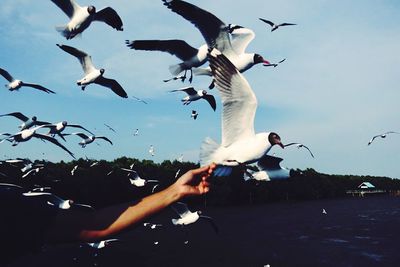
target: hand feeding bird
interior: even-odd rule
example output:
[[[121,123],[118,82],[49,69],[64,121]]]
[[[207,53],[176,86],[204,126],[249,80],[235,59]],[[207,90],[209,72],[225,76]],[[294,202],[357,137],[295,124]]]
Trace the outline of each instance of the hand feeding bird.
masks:
[[[28,83],[26,83],[20,80],[14,78],[10,73],[5,70],[1,68],[0,69],[0,75],[1,75],[10,83],[4,86],[10,91],[16,91],[20,89],[22,87],[30,87],[44,92],[49,93],[55,94],[55,92],[42,86],[38,84]]]

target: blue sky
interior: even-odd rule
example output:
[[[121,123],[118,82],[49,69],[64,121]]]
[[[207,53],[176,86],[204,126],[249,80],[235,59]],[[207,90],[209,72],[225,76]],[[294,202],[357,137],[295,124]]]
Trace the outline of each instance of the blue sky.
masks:
[[[313,160],[305,150],[289,147],[283,150],[275,146],[270,153],[284,158],[282,165],[288,168],[313,168],[321,172],[337,174],[379,175],[400,178],[399,158],[400,135],[390,135],[385,139],[377,139],[370,147],[366,144],[372,136],[390,130],[399,131],[400,97],[399,82],[400,4],[396,1],[294,0],[278,1],[254,0],[233,2],[225,0],[190,1],[213,13],[226,23],[234,23],[253,29],[256,35],[246,51],[259,53],[272,62],[287,58],[278,68],[266,68],[260,65],[255,66],[244,74],[255,92],[259,102],[255,124],[256,131],[274,131],[279,133],[284,143],[300,142],[308,146],[316,156]],[[183,154],[185,160],[197,162],[201,142],[207,135],[220,142],[220,109],[218,92],[214,89],[211,93],[217,97],[217,109],[214,113],[206,102],[199,101],[183,107],[180,100],[185,94],[168,92],[188,85],[178,81],[165,83],[161,80],[171,77],[167,66],[177,63],[178,59],[166,53],[128,50],[125,39],[183,39],[197,48],[204,43],[201,33],[190,23],[166,8],[160,0],[77,1],[81,5],[94,4],[98,9],[110,5],[119,13],[124,23],[124,31],[119,32],[102,23],[94,23],[78,38],[66,40],[55,30],[55,26],[68,22],[65,15],[52,1],[3,0],[0,9],[0,67],[6,69],[15,77],[27,82],[39,83],[55,91],[57,95],[50,95],[30,89],[22,89],[18,92],[10,92],[4,88],[0,92],[0,114],[18,111],[30,117],[35,115],[41,120],[56,122],[66,120],[70,123],[83,125],[98,135],[105,135],[113,141],[113,146],[101,140],[84,148],[78,147],[79,138],[71,135],[65,144],[76,156],[110,160],[122,156],[149,159],[160,162],[166,159],[174,160]],[[105,76],[119,81],[129,95],[144,99],[148,105],[129,99],[122,99],[100,86],[90,85],[83,93],[75,83],[83,74],[78,61],[57,47],[57,43],[71,45],[92,55],[94,66],[106,68]],[[18,157],[56,161],[72,159],[66,152],[51,144],[33,140],[13,147],[7,142],[0,143],[0,159]],[[11,117],[1,117],[0,132],[16,132],[20,121]],[[271,33],[269,26],[258,20],[259,16],[277,22],[291,22],[299,25],[281,28]],[[206,88],[210,82],[208,77],[195,77],[193,85],[196,89]],[[200,113],[196,121],[190,118],[192,108]],[[149,145],[155,146],[155,157],[151,156],[148,152]],[[104,123],[113,127],[117,133],[108,130]],[[139,136],[132,136],[136,127],[140,131]],[[7,81],[0,77],[0,84]]]

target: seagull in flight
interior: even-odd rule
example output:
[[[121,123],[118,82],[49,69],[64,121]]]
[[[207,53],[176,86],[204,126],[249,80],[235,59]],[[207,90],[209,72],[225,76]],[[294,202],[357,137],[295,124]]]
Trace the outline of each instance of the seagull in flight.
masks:
[[[196,110],[192,110],[191,117],[192,118],[195,120],[197,119],[198,113]]]
[[[12,116],[24,122],[19,126],[17,127],[20,128],[22,130],[28,129],[34,126],[49,125],[51,124],[48,122],[42,121],[38,121],[36,116],[34,116],[30,119],[26,116],[20,112],[11,112],[13,113],[4,114],[0,115],[0,117],[8,116]]]
[[[276,67],[280,64],[284,62],[286,59],[285,57],[284,59],[283,59],[276,63],[264,64],[264,66],[271,66],[275,68]]]
[[[299,149],[300,148],[305,148],[309,151],[310,155],[314,158],[314,156],[310,149],[306,146],[305,145],[300,143],[295,143],[296,142],[292,143],[289,143],[284,145],[284,147],[286,147],[294,145]]]
[[[183,98],[182,99],[183,105],[189,105],[192,101],[196,101],[197,100],[202,99],[206,100],[214,111],[216,110],[216,104],[215,97],[212,95],[208,94],[206,90],[197,90],[197,91],[192,87],[186,87],[184,88],[178,89],[170,91],[171,92],[177,92],[182,91],[186,93],[188,95]]]
[[[146,180],[140,177],[138,173],[134,170],[131,169],[121,168],[121,170],[128,172],[128,176],[131,184],[136,186],[137,187],[142,187],[146,185],[148,183],[159,183],[159,181],[157,180]]]
[[[255,133],[254,126],[254,122],[257,106],[257,99],[247,80],[229,60],[229,59],[216,49],[213,49],[209,55],[209,60],[215,82],[220,93],[223,107],[222,110],[222,142],[220,145],[210,138],[205,139],[200,149],[200,161],[202,166],[210,164],[213,162],[219,165],[214,172],[214,176],[228,176],[231,172],[233,166],[247,165],[257,161],[266,154],[274,145],[278,145],[282,148],[284,148],[279,135],[274,132],[269,132]]]
[[[384,138],[386,138],[388,134],[400,134],[399,132],[391,131],[387,131],[389,132],[385,132],[385,133],[373,136],[369,141],[368,144],[369,145],[377,138],[379,137]]]
[[[62,121],[54,124],[47,124],[43,127],[46,128],[50,128],[48,133],[47,134],[47,135],[51,135],[53,138],[56,134],[57,135],[63,139],[65,141],[66,141],[62,133],[67,127],[78,128],[79,128],[86,131],[91,134],[93,134],[93,133],[84,127],[80,125],[74,124],[68,124],[68,122],[66,121]]]
[[[138,136],[139,134],[139,129],[138,128],[136,129],[135,130],[133,134],[134,136]]]
[[[20,80],[16,79],[8,72],[4,69],[0,68],[0,75],[2,75],[9,83],[6,85],[5,85],[8,90],[11,91],[16,91],[20,89],[22,87],[30,87],[44,92],[49,93],[55,94],[55,92],[42,86],[38,84],[26,83]]]
[[[69,209],[75,207],[79,207],[92,210],[94,209],[89,205],[75,203],[73,200],[69,199],[63,199],[60,197],[56,195],[49,192],[27,192],[22,194],[27,197],[41,197],[46,198],[47,202],[48,205],[55,206],[59,208],[60,209],[65,209],[63,210]]]
[[[112,79],[105,78],[103,75],[106,70],[102,68],[100,69],[96,69],[92,62],[91,56],[86,53],[75,48],[67,45],[58,44],[56,45],[66,52],[76,57],[79,61],[83,69],[85,76],[81,79],[77,81],[77,85],[79,85],[83,91],[88,84],[94,83],[106,87],[110,88],[114,93],[123,98],[127,98],[128,96],[126,92],[122,87],[116,80]]]
[[[149,152],[151,156],[155,156],[155,150],[153,145],[150,145],[149,151],[147,152]]]
[[[116,132],[112,127],[104,123],[105,126],[110,130],[114,132]]]
[[[81,6],[77,4],[75,0],[50,0],[55,4],[71,19],[66,25],[56,27],[57,31],[58,31],[67,39],[72,39],[77,35],[81,33],[88,28],[93,21],[100,21],[104,22],[113,28],[119,31],[123,31],[123,23],[119,15],[113,8],[109,7],[104,8],[98,11],[96,9],[93,5],[85,6]]]
[[[93,142],[97,139],[102,139],[108,142],[112,145],[113,145],[112,141],[106,137],[104,136],[97,136],[93,135],[87,136],[86,134],[78,132],[78,133],[65,134],[68,135],[76,135],[82,138],[82,141],[79,142],[79,144],[83,149],[87,145]]]
[[[179,218],[173,218],[171,222],[175,225],[188,225],[194,223],[200,219],[203,219],[208,221],[211,225],[216,233],[219,231],[217,226],[211,217],[202,215],[201,216],[202,212],[200,211],[191,212],[188,207],[185,203],[179,202],[172,204],[171,208],[178,214]]]
[[[86,243],[90,246],[97,249],[101,249],[109,245],[113,242],[119,241],[119,239],[106,239],[108,240],[103,240],[96,242],[94,242]]]
[[[131,97],[139,102],[141,102],[145,104],[149,104],[147,102],[135,96],[131,96]]]
[[[186,42],[182,40],[174,39],[168,40],[136,40],[132,41],[126,40],[126,45],[132,49],[138,50],[157,51],[166,52],[179,58],[182,62],[178,64],[169,66],[170,73],[176,77],[163,81],[167,82],[171,80],[177,80],[179,79],[183,82],[186,78],[186,72],[191,69],[195,67],[199,67],[207,61],[208,45],[204,44],[198,48],[194,48]],[[185,72],[183,76],[176,76],[184,70]],[[189,80],[190,84],[193,78],[192,71]]]
[[[276,30],[280,27],[283,26],[287,26],[296,25],[298,24],[288,23],[284,23],[276,24],[271,21],[261,18],[258,18],[262,21],[270,25],[271,27],[271,32],[275,31]]]

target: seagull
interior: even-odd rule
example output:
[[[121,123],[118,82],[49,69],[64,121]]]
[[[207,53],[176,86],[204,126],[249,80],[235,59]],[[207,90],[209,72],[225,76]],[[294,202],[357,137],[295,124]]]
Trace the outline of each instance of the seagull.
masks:
[[[68,122],[66,121],[62,121],[54,124],[48,124],[43,127],[48,128],[50,128],[49,133],[48,131],[47,135],[51,135],[53,138],[56,134],[60,137],[65,141],[66,141],[62,133],[67,127],[79,128],[84,130],[91,134],[93,134],[92,132],[88,130],[84,127],[80,125],[72,124],[68,124]]]
[[[117,13],[113,8],[109,7],[96,11],[96,9],[93,5],[87,6],[81,6],[77,4],[74,0],[50,0],[55,4],[71,19],[66,25],[56,27],[57,31],[58,31],[67,39],[71,39],[82,32],[89,27],[92,21],[100,21],[104,22],[113,28],[119,31],[123,31],[123,23],[121,19]]]
[[[273,66],[274,68],[278,66],[279,64],[283,63],[286,59],[285,58],[276,63],[264,64],[264,66]]]
[[[181,169],[178,169],[175,174],[175,178],[176,180],[179,175],[181,170]]]
[[[383,138],[387,138],[385,137],[389,134],[400,134],[399,132],[392,131],[388,131],[388,132],[381,134],[373,136],[368,143],[369,146],[376,138],[380,137]]]
[[[136,186],[137,187],[142,187],[146,185],[148,183],[159,183],[159,181],[157,180],[146,180],[140,177],[138,173],[134,170],[130,169],[122,168],[120,169],[128,172],[128,176],[131,184]]]
[[[166,52],[179,58],[182,62],[178,64],[169,66],[170,73],[176,76],[175,77],[166,81],[181,79],[182,83],[186,78],[186,72],[194,67],[199,67],[204,64],[207,60],[207,55],[208,45],[204,44],[198,48],[194,48],[186,42],[182,40],[174,39],[169,40],[136,40],[132,41],[126,40],[126,45],[132,49],[138,50],[157,51]],[[177,75],[185,70],[185,75],[178,77]],[[191,84],[193,76],[191,71],[191,75],[189,81]]]
[[[112,79],[105,78],[103,75],[105,71],[103,68],[99,69],[95,68],[92,62],[91,56],[86,53],[75,48],[67,45],[58,44],[56,45],[66,52],[74,56],[78,59],[82,66],[85,76],[81,79],[77,81],[77,85],[79,85],[83,91],[87,85],[93,83],[110,88],[114,93],[123,98],[127,98],[128,96],[126,92],[122,87],[116,80]]]
[[[48,141],[60,147],[64,150],[74,158],[75,158],[72,152],[71,152],[54,138],[43,134],[37,133],[36,131],[44,126],[45,125],[40,125],[42,126],[37,126],[33,128],[29,129],[25,129],[13,135],[9,135],[9,136],[1,140],[0,143],[6,140],[13,142],[12,146],[16,146],[20,142],[25,142],[29,140],[33,137],[38,138],[42,140]]]
[[[116,132],[112,127],[104,123],[105,126],[110,130],[114,132]]]
[[[197,119],[198,113],[196,110],[192,110],[191,117],[192,118],[195,120]]]
[[[135,96],[130,96],[139,102],[141,102],[145,104],[149,104],[147,102]]]
[[[182,163],[183,161],[184,156],[182,153],[177,159],[178,162]]]
[[[97,249],[101,249],[108,245],[112,243],[112,242],[119,241],[119,239],[106,239],[108,240],[103,240],[96,242],[86,243],[90,246]]]
[[[216,108],[216,103],[215,99],[213,95],[209,95],[206,90],[197,90],[197,91],[192,87],[184,87],[184,88],[173,90],[169,92],[175,92],[182,91],[186,93],[187,95],[182,99],[183,105],[187,105],[194,101],[201,99],[205,99],[210,105],[215,112]]]
[[[79,133],[70,133],[73,135],[77,135],[82,138],[82,141],[79,142],[79,144],[83,149],[87,145],[93,142],[97,139],[102,139],[108,142],[112,145],[113,145],[112,141],[107,138],[108,137],[102,136],[97,136],[93,135],[87,136],[86,134],[77,132]],[[69,135],[71,134],[66,134]]]
[[[19,90],[22,86],[26,87],[30,87],[44,92],[49,93],[55,94],[55,92],[42,86],[37,84],[27,83],[24,82],[20,80],[13,78],[10,74],[10,73],[5,70],[1,68],[0,69],[0,75],[2,75],[5,79],[9,81],[9,84],[5,85],[9,90],[10,91],[15,91]]]
[[[71,171],[70,174],[71,172],[71,176],[74,176],[76,171],[77,171],[77,170],[79,166],[80,165],[75,165]]]
[[[285,144],[284,147],[286,147],[290,146],[295,145],[298,149],[303,147],[307,149],[312,157],[314,158],[314,156],[310,149],[306,146],[300,143],[288,143],[290,144]]]
[[[12,116],[24,122],[19,126],[18,127],[22,130],[28,129],[34,126],[37,126],[49,124],[51,123],[43,121],[38,121],[36,116],[34,116],[30,119],[26,116],[20,112],[11,112],[13,113],[4,114],[0,115],[0,117],[7,116]]]
[[[38,166],[40,167],[33,168],[25,172],[21,177],[22,178],[24,178],[28,176],[33,173],[37,173],[41,170],[45,168],[42,166]]]
[[[74,203],[74,201],[70,199],[63,199],[56,195],[48,192],[27,192],[22,194],[27,197],[41,197],[46,198],[47,202],[48,205],[55,206],[59,208],[60,209],[65,209],[63,210],[69,209],[73,207],[80,207],[93,210],[94,209],[90,206],[85,204],[80,204]]]
[[[176,219],[174,217],[171,222],[175,225],[188,225],[194,223],[200,219],[204,219],[208,221],[211,225],[216,233],[218,233],[218,228],[211,217],[202,215],[200,214],[203,212],[199,211],[191,212],[186,204],[181,202],[178,202],[170,206],[178,215],[180,217]]]
[[[250,42],[254,39],[255,33],[251,30],[238,25],[231,24],[227,25],[214,15],[211,13],[185,1],[175,0],[163,0],[165,6],[189,21],[197,27],[205,39],[209,49],[216,48],[228,57],[237,68],[242,72],[243,72],[250,68],[254,65],[259,63],[270,64],[261,55],[253,53],[245,53],[245,50]],[[210,72],[205,69],[205,71],[195,72],[196,75],[205,74],[210,75]]]
[[[327,215],[327,211],[323,208],[322,211],[323,214]]]
[[[290,177],[290,172],[288,169],[280,167],[280,162],[284,159],[274,156],[265,155],[257,161],[257,166],[260,171],[253,172],[245,171],[244,178],[245,182],[251,179],[258,181],[268,181],[280,179],[286,179]]]
[[[214,172],[214,176],[226,176],[230,174],[232,170],[231,166],[244,165],[255,162],[263,156],[268,153],[272,146],[277,145],[284,148],[279,135],[274,132],[269,132],[255,133],[254,126],[254,121],[257,105],[257,100],[255,95],[248,82],[244,77],[226,57],[214,48],[209,55],[210,64],[217,87],[220,93],[223,107],[222,116],[222,141],[221,146],[209,137],[204,140],[200,150],[200,161],[202,166],[210,164],[213,162],[219,165]]]
[[[290,23],[286,23],[276,24],[271,21],[261,18],[258,18],[262,21],[270,25],[272,28],[271,27],[271,32],[275,31],[276,30],[281,26],[288,26],[295,25],[297,24]]]
[[[133,134],[134,136],[138,136],[139,134],[139,129],[136,129]]]
[[[147,152],[149,152],[151,156],[155,156],[155,152],[154,147],[153,145],[150,145],[149,151]]]
[[[153,230],[158,228],[162,227],[162,224],[155,224],[147,222],[143,223],[144,228],[145,227],[148,227]]]

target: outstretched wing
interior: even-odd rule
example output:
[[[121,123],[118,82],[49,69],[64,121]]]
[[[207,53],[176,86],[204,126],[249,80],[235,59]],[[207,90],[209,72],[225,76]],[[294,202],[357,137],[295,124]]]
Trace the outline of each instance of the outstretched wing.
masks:
[[[187,205],[185,203],[179,202],[177,202],[173,204],[172,203],[171,207],[181,218],[185,216],[189,211],[190,213],[190,210],[189,210]]]
[[[10,73],[5,70],[1,68],[0,69],[0,76],[1,74],[4,78],[10,82],[11,82],[15,79],[10,75]]]
[[[95,80],[94,83],[110,88],[114,93],[123,98],[128,98],[128,96],[126,92],[122,87],[117,81],[113,79],[109,79],[102,76],[101,76]]]
[[[260,20],[268,24],[272,27],[275,25],[273,22],[262,18],[259,18]]]
[[[113,145],[112,141],[106,137],[102,136],[96,136],[96,139],[102,139],[108,142],[112,145]]]
[[[55,92],[42,86],[37,84],[25,83],[23,81],[22,86],[24,86],[31,87],[45,92],[48,93],[56,94],[55,93]]]
[[[81,7],[73,0],[50,0],[55,4],[70,18],[72,18],[73,15],[75,11]]]
[[[171,92],[183,91],[189,95],[196,95],[197,93],[197,91],[192,87],[186,87],[179,89],[171,90]]]
[[[280,163],[283,159],[281,158],[268,155],[265,155],[259,159],[257,163],[257,166],[262,170],[277,170],[281,169]]]
[[[122,20],[118,14],[114,9],[110,7],[107,7],[97,12],[96,13],[93,20],[102,21],[104,22],[113,28],[119,31],[123,31],[123,24]]]
[[[212,95],[206,94],[208,95],[204,95],[203,97],[210,105],[215,112],[216,109],[216,101],[214,96]]]
[[[193,57],[198,54],[198,49],[191,46],[186,42],[182,40],[173,39],[171,40],[144,40],[126,41],[127,46],[132,49],[139,50],[158,51],[167,52],[175,56],[184,61],[189,59]]]
[[[7,116],[13,116],[25,122],[29,120],[30,119],[26,116],[19,112],[13,112],[11,113],[0,115],[0,117]]]
[[[91,56],[84,52],[73,47],[67,45],[57,44],[58,48],[59,47],[66,52],[76,57],[79,61],[82,67],[85,74],[89,73],[94,70],[95,70],[95,68],[92,62]]]
[[[95,135],[93,133],[84,127],[80,125],[75,125],[67,124],[66,128],[67,127],[80,128],[88,132],[93,135]]]
[[[75,159],[75,158],[74,154],[70,151],[64,146],[60,143],[54,138],[49,136],[37,133],[35,133],[34,136],[43,140],[43,139],[52,143],[58,146],[64,150],[69,154]]]
[[[217,50],[213,49],[209,54],[209,59],[210,65],[215,82],[220,93],[223,106],[222,117],[222,146],[228,146],[236,141],[240,139],[254,136],[254,121],[257,105],[257,100],[253,91],[245,78],[227,58]]]
[[[231,44],[233,49],[237,54],[241,54],[245,53],[245,50],[251,41],[255,38],[255,34],[253,30],[239,26],[236,26],[231,32]]]

